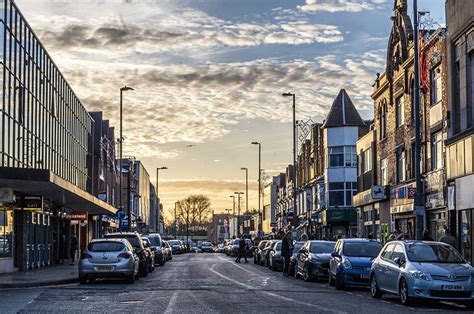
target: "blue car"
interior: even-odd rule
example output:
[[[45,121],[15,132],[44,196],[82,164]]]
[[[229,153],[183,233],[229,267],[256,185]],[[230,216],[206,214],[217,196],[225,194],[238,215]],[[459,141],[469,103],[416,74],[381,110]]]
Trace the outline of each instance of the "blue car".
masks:
[[[375,240],[361,239],[342,239],[337,241],[334,252],[331,253],[331,258],[329,262],[329,285],[334,286],[335,284],[337,290],[343,290],[347,285],[362,286],[369,286],[369,274],[373,259],[377,257],[380,251],[383,247],[381,243]]]

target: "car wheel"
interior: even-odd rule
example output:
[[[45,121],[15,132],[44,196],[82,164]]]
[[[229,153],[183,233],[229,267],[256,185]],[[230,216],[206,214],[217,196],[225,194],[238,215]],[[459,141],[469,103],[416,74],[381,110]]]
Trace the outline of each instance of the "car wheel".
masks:
[[[332,277],[331,273],[329,273],[328,282],[329,286],[334,286],[335,283],[334,282],[333,275]]]
[[[311,281],[311,276],[310,276],[308,267],[305,263],[303,270],[303,280],[309,282],[307,281]]]
[[[336,274],[335,282],[335,286],[337,290],[341,290],[345,289],[345,283],[344,283],[342,275],[338,272]]]
[[[410,295],[409,297],[409,292],[407,283],[405,279],[403,277],[400,281],[399,286],[399,294],[400,302],[404,305],[409,305],[411,302],[412,301]]]
[[[140,279],[140,275],[139,271],[133,276],[135,276],[135,280],[138,281]]]
[[[83,276],[80,276],[79,279],[79,283],[82,284],[86,284],[87,282],[87,277]]]
[[[133,284],[135,281],[135,275],[133,273],[132,271],[132,273],[128,278],[127,280],[129,284]]]
[[[140,276],[143,277],[147,277],[148,275],[148,269],[147,264],[140,272]]]
[[[370,288],[371,296],[376,299],[380,299],[383,295],[378,286],[378,284],[375,273],[371,277],[370,284]]]

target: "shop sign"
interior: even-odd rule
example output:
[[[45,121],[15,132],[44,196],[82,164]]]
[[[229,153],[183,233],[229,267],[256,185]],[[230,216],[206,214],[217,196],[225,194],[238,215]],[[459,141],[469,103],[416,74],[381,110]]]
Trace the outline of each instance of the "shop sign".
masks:
[[[73,213],[75,214],[71,214],[70,217],[71,220],[87,220],[87,214],[85,213]]]
[[[474,181],[474,175],[470,175],[460,178],[456,179],[455,191],[456,197],[455,204],[457,210],[461,210],[470,209],[474,208],[474,195],[473,191]]]
[[[383,186],[372,186],[371,189],[366,190],[359,193],[353,196],[353,204],[357,207],[372,203],[378,202],[378,201],[386,199],[385,187]]]
[[[428,209],[444,207],[445,206],[444,201],[444,196],[442,191],[438,191],[433,193],[427,194],[426,199],[426,206]]]
[[[416,192],[416,185],[415,183],[411,183],[406,185],[396,187],[392,187],[390,191],[390,195],[391,199],[414,199]]]
[[[412,212],[413,212],[414,207],[412,202],[411,204],[401,205],[395,206],[391,206],[390,209],[390,213],[393,214],[405,213]]]
[[[16,208],[24,210],[35,211],[42,211],[43,209],[43,197],[41,196],[22,196],[21,198],[17,199]]]
[[[426,184],[425,188],[427,193],[439,192],[444,190],[445,182],[444,170],[443,169],[429,173],[426,177]]]
[[[377,200],[377,199],[381,200],[386,199],[386,194],[385,190],[386,190],[384,186],[376,185],[371,187],[371,195],[372,199]]]

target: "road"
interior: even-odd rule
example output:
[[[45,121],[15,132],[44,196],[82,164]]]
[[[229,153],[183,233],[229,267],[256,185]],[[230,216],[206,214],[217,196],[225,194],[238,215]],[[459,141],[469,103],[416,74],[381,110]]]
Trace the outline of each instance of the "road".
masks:
[[[408,308],[400,305],[396,297],[385,297],[381,300],[373,300],[366,289],[355,288],[344,291],[337,291],[324,283],[306,282],[292,278],[283,277],[281,272],[273,272],[266,268],[254,265],[250,259],[248,264],[236,264],[233,259],[220,254],[188,254],[176,256],[163,267],[158,268],[151,274],[132,285],[113,280],[99,281],[94,284],[85,285],[75,284],[42,288],[0,290],[0,313],[61,312],[61,313],[92,312],[186,313],[228,313],[233,312],[248,313],[252,312],[293,313],[313,312],[322,313],[372,313],[428,312],[445,312],[470,311],[463,305],[427,302]]]

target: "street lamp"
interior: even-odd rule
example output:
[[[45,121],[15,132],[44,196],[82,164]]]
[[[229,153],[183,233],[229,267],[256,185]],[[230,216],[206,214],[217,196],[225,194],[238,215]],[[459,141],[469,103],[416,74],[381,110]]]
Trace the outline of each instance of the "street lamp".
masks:
[[[156,196],[157,202],[156,219],[156,231],[159,232],[159,222],[160,206],[158,190],[159,178],[159,170],[164,170],[169,169],[166,167],[160,167],[156,169]]]
[[[293,115],[293,213],[295,216],[297,212],[296,207],[297,206],[296,199],[296,109],[295,96],[297,96],[293,93],[288,92],[281,95],[284,97],[292,97],[293,103],[292,107]]]
[[[232,229],[234,229],[235,225],[235,195],[230,195],[229,197],[233,198],[233,213],[232,213],[234,221],[233,219],[233,222]]]
[[[259,219],[257,228],[258,230],[258,235],[260,235],[261,229],[261,222],[263,219],[261,212],[261,193],[262,195],[261,186],[261,143],[255,141],[250,144],[257,145],[258,145],[259,151],[259,156],[258,175],[258,186],[259,184],[258,193],[258,209]]]
[[[135,90],[131,87],[125,86],[121,88],[120,89],[120,120],[119,124],[120,130],[119,134],[120,138],[119,139],[120,161],[120,176],[119,191],[120,189],[119,198],[119,208],[121,209],[123,208],[122,199],[122,186],[123,154],[122,148],[123,144],[123,93],[124,91],[128,91]],[[128,204],[128,231],[131,231],[131,211],[130,204]],[[129,170],[129,177],[130,175],[130,168]],[[128,189],[128,193],[130,193],[129,191]]]
[[[245,170],[246,176],[246,193],[245,191],[246,197],[246,212],[248,212],[248,168],[244,167],[242,167],[241,170]]]
[[[237,195],[238,203],[238,215],[237,220],[238,230],[240,233],[240,195],[244,194],[244,192],[235,192],[233,193]]]

